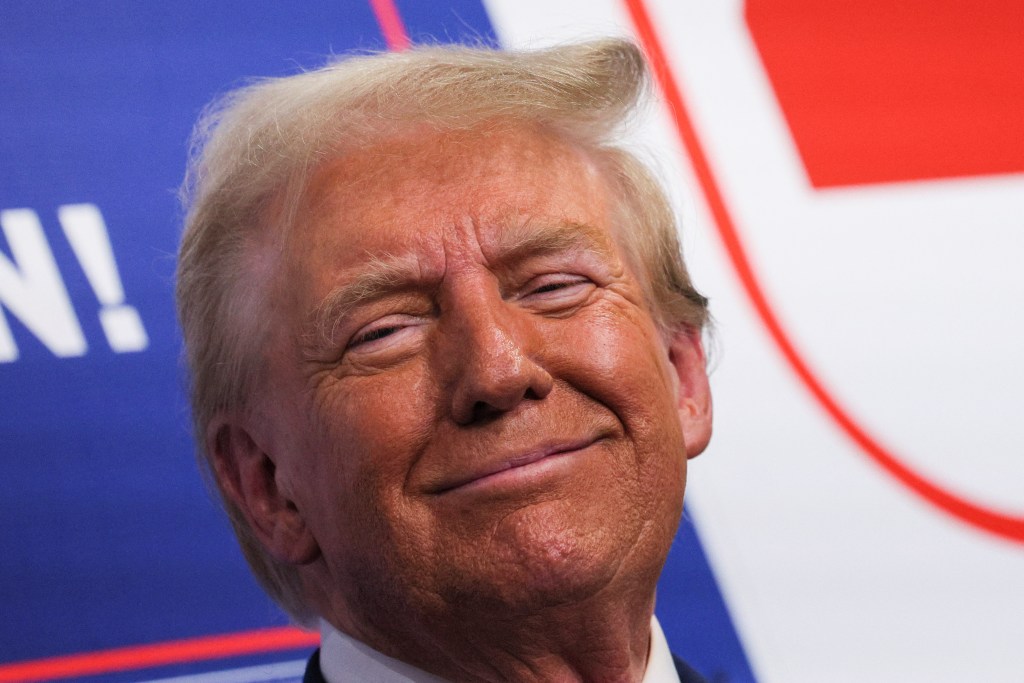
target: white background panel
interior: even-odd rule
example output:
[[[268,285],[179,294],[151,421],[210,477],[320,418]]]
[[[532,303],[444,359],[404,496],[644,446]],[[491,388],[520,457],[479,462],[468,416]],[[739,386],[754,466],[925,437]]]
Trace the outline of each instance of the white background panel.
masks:
[[[1024,285],[1018,262],[1024,251],[1024,176],[1010,175],[816,190],[810,185],[745,24],[740,2],[659,1],[646,3],[755,271],[789,336],[825,385],[863,428],[914,470],[969,501],[1024,518],[1024,428],[1017,414],[1024,405],[1024,361],[1018,351],[1024,323],[1019,311]],[[712,382],[716,405],[716,433],[711,446],[691,467],[688,502],[759,681],[1024,681],[1024,546],[977,529],[926,503],[885,473],[830,420],[779,354],[734,274],[670,122],[662,110],[642,137],[655,149],[684,219],[684,241],[696,283],[710,296],[716,321]],[[632,30],[624,5],[617,2],[489,1],[485,4],[504,43],[528,46]]]

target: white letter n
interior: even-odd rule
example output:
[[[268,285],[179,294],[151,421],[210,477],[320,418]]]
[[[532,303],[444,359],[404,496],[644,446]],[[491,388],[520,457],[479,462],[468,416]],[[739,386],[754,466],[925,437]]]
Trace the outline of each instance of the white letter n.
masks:
[[[13,263],[0,253],[0,363],[17,360],[18,351],[9,327],[3,315],[3,306],[16,317],[52,352],[59,357],[81,356],[87,351],[87,345],[64,284],[36,213],[29,209],[0,210],[0,224],[14,259]]]

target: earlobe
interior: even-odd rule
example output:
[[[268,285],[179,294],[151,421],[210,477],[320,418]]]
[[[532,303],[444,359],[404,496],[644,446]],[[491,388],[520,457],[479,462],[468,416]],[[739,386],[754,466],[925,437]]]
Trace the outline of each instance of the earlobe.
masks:
[[[272,457],[263,450],[244,426],[244,422],[219,416],[210,423],[207,439],[207,447],[212,459],[214,474],[224,496],[240,510],[259,542],[278,560],[291,564],[307,564],[318,557],[319,548],[295,503],[279,488],[277,467]]]
[[[674,332],[669,340],[668,349],[669,360],[675,375],[677,392],[677,409],[685,441],[687,458],[692,458],[704,451],[711,437],[713,411],[709,384],[706,369],[706,359],[700,333],[686,328],[680,328]]]

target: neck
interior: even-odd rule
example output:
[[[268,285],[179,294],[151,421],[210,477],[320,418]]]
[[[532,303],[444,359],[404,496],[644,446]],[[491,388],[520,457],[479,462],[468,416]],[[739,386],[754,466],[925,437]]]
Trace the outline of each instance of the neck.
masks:
[[[499,610],[464,609],[414,622],[356,624],[347,619],[329,620],[339,629],[383,653],[451,681],[515,680],[520,681],[641,681],[646,669],[654,601],[652,594],[628,603],[598,595],[586,601],[556,606],[530,614],[510,615]],[[487,619],[478,619],[479,614],[489,615]]]

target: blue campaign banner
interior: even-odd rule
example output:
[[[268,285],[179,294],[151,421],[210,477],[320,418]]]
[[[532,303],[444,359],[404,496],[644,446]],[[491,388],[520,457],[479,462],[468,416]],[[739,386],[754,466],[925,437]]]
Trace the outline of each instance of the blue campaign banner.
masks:
[[[181,217],[175,193],[182,177],[190,129],[206,102],[249,77],[283,75],[321,64],[327,55],[389,46],[370,1],[360,0],[293,3],[224,1],[218,3],[48,2],[10,0],[0,5],[0,387],[3,397],[0,425],[0,574],[3,616],[0,620],[0,680],[17,680],[14,664],[284,626],[288,621],[254,584],[214,498],[203,485],[195,464],[173,306],[173,270]],[[659,595],[659,613],[673,649],[717,681],[754,680],[694,528],[687,521],[672,552]],[[75,660],[66,668],[38,669],[36,679],[95,675],[97,680],[135,680],[306,656],[311,646],[224,648],[219,662],[172,647],[146,659],[101,670]],[[407,1],[395,5],[412,41],[496,41],[491,22],[479,0]]]

